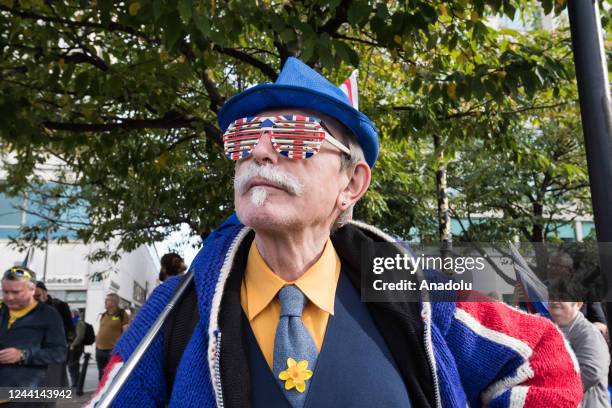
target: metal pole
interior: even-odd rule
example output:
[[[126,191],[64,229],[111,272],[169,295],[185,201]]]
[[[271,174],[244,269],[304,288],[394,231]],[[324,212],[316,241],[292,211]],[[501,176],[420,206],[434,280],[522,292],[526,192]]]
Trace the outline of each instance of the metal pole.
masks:
[[[46,282],[47,269],[48,261],[49,243],[49,239],[50,233],[49,228],[47,228],[46,233],[46,237],[45,254],[44,258],[43,277],[41,281]]]
[[[599,256],[601,270],[607,289],[606,304],[609,320],[612,315],[612,298],[610,294],[612,287],[612,255],[609,249],[612,238],[612,113],[608,73],[602,38],[602,33],[597,1],[589,0],[569,0],[568,8],[577,81],[579,94],[582,125],[584,134],[593,210],[597,239],[600,244]]]
[[[86,378],[89,361],[91,357],[91,353],[84,353],[84,360],[79,372],[79,374],[76,387],[76,395],[79,396],[83,395],[83,391],[85,379]]]
[[[108,408],[123,386],[129,377],[131,373],[137,365],[161,329],[166,319],[174,307],[178,302],[193,279],[193,273],[189,273],[174,294],[157,319],[150,328],[127,361],[121,368],[109,387],[100,400],[95,406],[98,408]]]

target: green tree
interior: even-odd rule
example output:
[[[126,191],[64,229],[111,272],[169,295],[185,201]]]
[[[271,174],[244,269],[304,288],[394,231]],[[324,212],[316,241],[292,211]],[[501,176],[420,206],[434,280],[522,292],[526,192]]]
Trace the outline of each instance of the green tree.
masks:
[[[162,239],[184,222],[197,234],[207,233],[232,211],[231,165],[223,157],[216,113],[226,98],[254,84],[274,80],[284,60],[294,54],[339,83],[355,67],[361,68],[361,107],[380,126],[383,151],[375,183],[357,214],[398,234],[407,234],[412,226],[432,227],[420,218],[431,213],[431,176],[452,157],[457,147],[477,139],[504,146],[510,126],[520,119],[518,112],[551,106],[571,97],[564,90],[572,76],[567,33],[523,33],[490,27],[485,16],[504,15],[514,19],[519,9],[561,12],[565,2],[513,0],[376,2],[363,0],[307,1],[300,2],[187,0],[172,2],[153,0],[114,2],[109,0],[48,2],[40,0],[1,0],[0,9],[0,141],[6,174],[0,190],[13,195],[36,193],[43,221],[23,231],[29,242],[40,240],[42,231],[72,228],[83,241],[120,237],[121,250]],[[63,169],[43,176],[36,169],[49,162]],[[65,216],[85,205],[87,213],[77,219]],[[440,139],[437,150],[430,147],[434,136]],[[429,169],[406,161],[428,163]],[[400,180],[410,184],[400,188]]]
[[[544,242],[559,229],[562,224],[571,223],[576,217],[591,214],[591,208],[585,151],[577,107],[559,109],[534,117],[522,127],[516,127],[512,133],[515,145],[513,149],[501,149],[494,146],[488,147],[479,142],[466,146],[458,155],[458,159],[451,167],[453,176],[452,185],[458,193],[452,199],[454,215],[459,219],[464,219],[464,231],[460,239],[468,241],[479,241],[506,242],[517,236],[524,242]]]

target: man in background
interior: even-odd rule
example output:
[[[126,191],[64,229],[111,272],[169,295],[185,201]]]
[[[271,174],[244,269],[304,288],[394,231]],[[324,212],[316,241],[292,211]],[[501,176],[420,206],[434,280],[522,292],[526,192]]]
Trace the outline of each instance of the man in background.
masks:
[[[86,332],[86,327],[85,322],[81,319],[80,312],[76,309],[72,309],[73,322],[76,334],[74,340],[69,344],[68,361],[68,369],[70,374],[72,387],[77,387],[77,385],[79,374],[79,366],[80,358],[84,351],[84,343]]]
[[[14,267],[4,272],[2,279],[2,287],[3,303],[0,307],[0,387],[39,387],[45,385],[45,375],[48,364],[64,363],[66,356],[66,341],[60,316],[54,308],[34,299],[35,281],[35,273],[23,267]]]
[[[580,374],[584,391],[584,395],[581,407],[585,408],[598,407],[610,407],[610,397],[608,393],[608,373],[610,362],[610,354],[604,337],[596,327],[580,312],[583,302],[578,301],[579,297],[576,285],[564,280],[553,281],[549,289],[552,301],[548,303],[550,313],[553,320],[559,327],[569,343],[575,354],[580,367]]]
[[[111,353],[118,339],[127,328],[129,324],[130,320],[128,313],[123,309],[119,308],[119,296],[115,293],[109,293],[105,299],[105,312],[101,314],[99,331],[96,340],[96,360],[99,372],[99,378],[100,380],[109,361]]]
[[[71,312],[67,303],[48,294],[48,291],[44,282],[37,280],[34,297],[38,302],[47,304],[57,310],[63,322],[63,329],[67,345],[74,339],[75,335]],[[67,372],[67,361],[65,361],[60,364],[54,364],[49,366],[47,377],[50,381],[47,385],[50,386],[68,386],[69,384]]]
[[[45,303],[50,306],[54,307],[58,312],[62,319],[64,331],[66,337],[66,341],[69,343],[74,339],[75,333],[75,329],[73,323],[69,305],[65,302],[59,299],[55,298],[48,294],[48,291],[44,282],[38,281],[35,289],[34,298],[39,302]]]

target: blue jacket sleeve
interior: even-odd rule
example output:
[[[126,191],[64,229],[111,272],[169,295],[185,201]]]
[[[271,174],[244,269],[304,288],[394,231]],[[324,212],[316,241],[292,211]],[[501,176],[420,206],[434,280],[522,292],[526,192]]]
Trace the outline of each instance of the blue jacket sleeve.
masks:
[[[47,307],[44,313],[44,318],[46,322],[46,332],[43,341],[39,347],[31,347],[25,349],[28,355],[25,364],[30,365],[46,365],[63,363],[66,357],[67,347],[63,324],[59,313],[51,307]]]

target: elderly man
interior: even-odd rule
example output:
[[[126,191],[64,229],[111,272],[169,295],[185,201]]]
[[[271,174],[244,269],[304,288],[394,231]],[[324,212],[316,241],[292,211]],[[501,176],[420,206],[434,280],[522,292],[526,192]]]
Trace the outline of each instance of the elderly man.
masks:
[[[354,80],[345,85],[346,93],[295,58],[289,58],[275,83],[255,86],[228,100],[218,114],[228,159],[235,160],[235,215],[209,236],[192,266],[195,285],[183,300],[193,302],[193,308],[181,306],[152,344],[115,399],[114,406],[127,406],[137,401],[140,407],[316,407],[398,407],[533,406],[576,407],[581,399],[580,378],[560,333],[547,320],[515,311],[501,303],[452,302],[432,303],[425,294],[416,302],[363,302],[360,297],[360,281],[369,272],[360,255],[376,252],[377,244],[394,240],[375,227],[350,221],[352,207],[366,193],[378,152],[377,130],[371,121],[355,108],[356,91]],[[181,278],[175,278],[158,287],[116,348],[97,395],[90,403],[92,407],[168,301]],[[174,347],[184,341],[184,348]]]
[[[0,387],[36,387],[45,385],[45,376],[47,365],[64,363],[66,355],[66,342],[62,321],[58,312],[51,306],[38,302],[34,299],[35,273],[25,267],[13,267],[4,273],[2,279],[2,289],[3,303],[0,308]]]
[[[580,373],[584,391],[584,395],[581,408],[610,408],[610,396],[608,392],[608,376],[610,361],[610,353],[605,339],[595,325],[588,321],[580,311],[582,304],[580,300],[581,287],[572,280],[555,280],[549,286],[550,301],[548,303],[549,310],[553,321],[557,324],[569,343],[576,356],[580,369]]]

